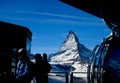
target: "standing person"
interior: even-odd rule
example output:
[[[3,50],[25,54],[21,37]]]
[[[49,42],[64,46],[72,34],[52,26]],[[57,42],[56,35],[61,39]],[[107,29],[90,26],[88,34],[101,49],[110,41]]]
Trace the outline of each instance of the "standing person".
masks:
[[[44,76],[43,74],[44,81],[43,79],[44,83],[48,83],[48,73],[49,73],[51,69],[51,65],[48,63],[47,58],[47,54],[45,53],[43,53],[43,70]]]
[[[42,57],[40,53],[36,53],[35,56],[35,78],[37,83],[44,83],[43,79],[44,81],[43,76],[44,72],[43,74],[44,69],[43,71],[43,64],[44,66],[43,62]]]
[[[26,49],[24,48],[22,48],[18,50],[18,60],[16,74],[16,83],[30,83],[32,79],[32,75],[31,77],[32,74],[30,73],[32,69],[31,70],[32,66],[31,68],[32,65],[29,64],[32,63],[29,59],[27,55]]]

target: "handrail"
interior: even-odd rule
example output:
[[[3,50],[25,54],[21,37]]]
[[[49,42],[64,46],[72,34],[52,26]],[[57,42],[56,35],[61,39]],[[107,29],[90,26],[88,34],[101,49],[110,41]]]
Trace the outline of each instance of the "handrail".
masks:
[[[66,72],[49,72],[49,74],[52,73],[65,73],[66,75],[66,81],[65,79],[66,83],[69,83],[68,79],[69,81],[69,77],[67,72]]]
[[[65,83],[73,83],[73,77],[74,79],[73,74],[77,74],[75,73],[80,74],[87,74],[87,72],[71,72],[70,74],[67,72],[63,72],[59,71],[61,72],[58,71],[56,72],[51,72],[50,71],[49,76],[52,76],[54,74],[54,73],[59,75],[61,73],[66,74],[65,79]],[[51,73],[52,75],[50,75]],[[56,74],[55,76],[57,76]]]

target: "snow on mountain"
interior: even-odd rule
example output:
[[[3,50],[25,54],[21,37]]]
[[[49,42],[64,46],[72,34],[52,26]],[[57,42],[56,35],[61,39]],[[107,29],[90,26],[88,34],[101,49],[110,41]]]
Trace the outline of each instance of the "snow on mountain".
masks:
[[[87,63],[89,58],[92,51],[87,48],[82,44],[80,44],[78,39],[76,35],[73,31],[69,31],[69,34],[67,35],[67,39],[64,41],[59,50],[60,51],[54,54],[49,55],[49,57],[50,63],[55,65],[56,67],[62,69],[60,68],[67,70],[65,71],[69,71],[82,72],[87,71]]]

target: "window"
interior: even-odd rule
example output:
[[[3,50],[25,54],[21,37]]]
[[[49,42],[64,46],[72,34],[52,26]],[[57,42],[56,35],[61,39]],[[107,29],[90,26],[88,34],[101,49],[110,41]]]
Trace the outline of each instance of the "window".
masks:
[[[30,39],[27,38],[26,45],[27,54],[30,55],[31,51],[31,43]]]
[[[120,75],[120,46],[115,46],[117,47],[112,48],[109,56],[109,66],[112,73],[115,74]]]

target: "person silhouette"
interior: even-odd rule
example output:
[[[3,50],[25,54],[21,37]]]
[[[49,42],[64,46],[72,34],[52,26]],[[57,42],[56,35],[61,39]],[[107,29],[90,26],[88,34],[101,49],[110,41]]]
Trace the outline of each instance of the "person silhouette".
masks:
[[[47,58],[47,54],[44,53],[43,56],[43,58],[40,53],[37,53],[33,56],[35,56],[35,74],[36,82],[39,83],[48,83],[48,73],[49,73],[51,69],[51,65],[48,63]]]
[[[27,55],[27,52],[25,48],[20,48],[18,51],[18,60],[16,74],[16,81],[14,82],[18,83],[22,83],[20,82],[25,83],[30,83],[32,79],[32,73],[31,75],[32,70],[33,69],[31,69],[33,65],[31,65],[32,62],[30,60]]]
[[[47,58],[47,54],[45,53],[43,53],[43,62],[44,66],[43,64],[44,72],[43,70],[44,76],[43,74],[44,81],[43,79],[44,83],[48,83],[48,73],[50,72],[51,68],[51,66],[48,62]]]
[[[43,73],[44,75],[43,70],[44,72],[43,65],[44,65],[43,62],[42,57],[40,53],[37,53],[34,55],[35,59],[35,78],[37,83],[45,83],[43,82],[44,78],[43,80]]]

